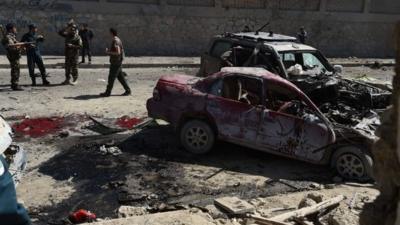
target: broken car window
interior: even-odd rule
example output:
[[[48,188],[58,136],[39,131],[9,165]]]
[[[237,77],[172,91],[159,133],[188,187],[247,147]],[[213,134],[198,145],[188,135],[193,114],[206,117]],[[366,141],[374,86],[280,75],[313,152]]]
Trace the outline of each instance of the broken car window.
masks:
[[[224,54],[229,51],[230,51],[232,47],[232,43],[227,41],[216,41],[213,46],[210,55],[211,53],[211,56],[219,58]]]
[[[261,104],[262,94],[262,84],[261,80],[254,78],[250,78],[242,76],[236,75],[232,75],[216,81],[212,85],[209,93],[213,95],[218,96],[236,101],[240,101],[240,102],[256,106]]]
[[[308,69],[313,69],[317,67],[320,69],[324,69],[326,70],[325,66],[321,63],[321,62],[314,54],[308,53],[303,53],[303,59],[304,67]]]
[[[321,121],[314,111],[302,100],[300,96],[299,96],[293,91],[289,89],[282,86],[271,83],[266,85],[266,105],[268,109],[278,112],[294,116],[310,122],[316,122],[320,123]]]
[[[316,76],[321,74],[325,74],[327,71],[326,67],[317,56],[314,52],[301,52],[297,51],[295,52],[289,52],[281,53],[282,60],[285,67],[289,75],[299,76],[300,75],[305,75]]]

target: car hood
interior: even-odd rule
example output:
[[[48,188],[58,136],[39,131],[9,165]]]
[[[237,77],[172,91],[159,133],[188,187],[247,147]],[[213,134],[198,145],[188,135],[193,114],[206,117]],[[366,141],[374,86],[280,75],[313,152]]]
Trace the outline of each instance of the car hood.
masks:
[[[12,129],[6,121],[0,116],[0,154],[1,154],[11,145],[12,141]]]

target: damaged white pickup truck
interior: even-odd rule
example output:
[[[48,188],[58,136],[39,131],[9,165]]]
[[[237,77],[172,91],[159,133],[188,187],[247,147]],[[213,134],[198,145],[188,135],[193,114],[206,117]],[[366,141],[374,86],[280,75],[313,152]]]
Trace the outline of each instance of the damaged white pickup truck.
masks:
[[[17,186],[19,182],[26,167],[26,154],[24,150],[20,146],[14,145],[12,140],[13,134],[12,128],[10,126],[4,119],[4,118],[0,116],[0,154],[5,158],[8,165],[8,170],[12,175],[15,186]],[[4,173],[6,165],[0,164],[0,175]]]

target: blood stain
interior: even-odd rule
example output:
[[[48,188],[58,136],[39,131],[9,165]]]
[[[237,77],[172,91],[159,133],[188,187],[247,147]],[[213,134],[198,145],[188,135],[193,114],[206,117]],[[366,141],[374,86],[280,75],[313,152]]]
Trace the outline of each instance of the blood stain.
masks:
[[[43,118],[25,119],[22,122],[16,123],[12,126],[14,130],[17,135],[25,135],[30,136],[35,138],[45,136],[49,134],[52,134],[62,129],[64,125],[64,118],[60,117],[51,117],[47,118]]]
[[[143,119],[132,117],[134,118],[131,118],[127,116],[123,116],[123,117],[117,119],[116,124],[122,128],[130,129],[134,127],[136,125],[143,121]]]

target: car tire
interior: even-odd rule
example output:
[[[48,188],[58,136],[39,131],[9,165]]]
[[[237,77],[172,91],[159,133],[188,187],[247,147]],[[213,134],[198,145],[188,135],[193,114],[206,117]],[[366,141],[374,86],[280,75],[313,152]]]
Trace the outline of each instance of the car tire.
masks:
[[[180,141],[183,147],[189,152],[196,154],[204,154],[208,152],[213,148],[215,140],[215,134],[210,125],[205,122],[198,120],[190,120],[184,124],[180,131]]]
[[[368,181],[372,179],[373,162],[372,157],[362,151],[359,146],[345,146],[341,147],[334,152],[332,159],[332,166],[337,172],[340,176],[347,180],[351,180],[355,181],[364,182]]]

